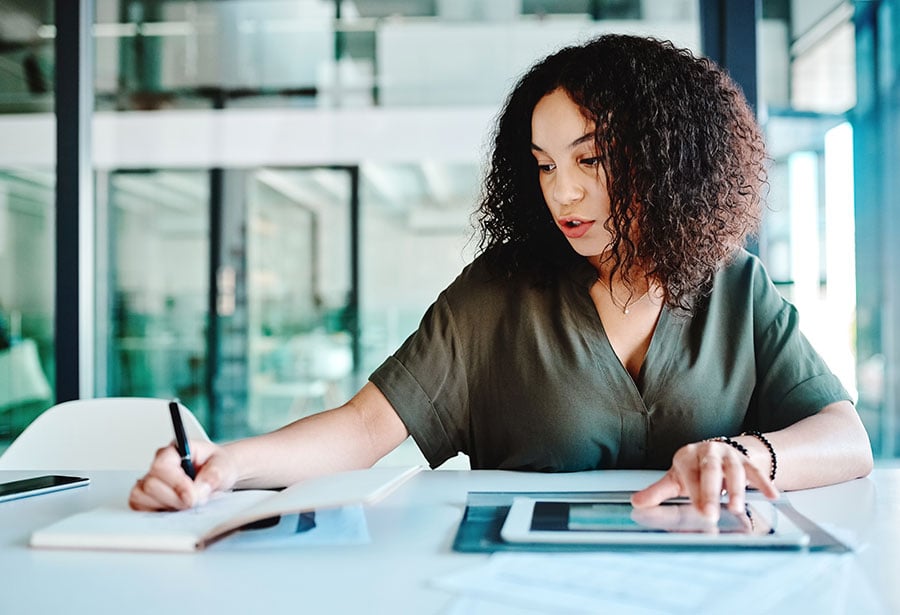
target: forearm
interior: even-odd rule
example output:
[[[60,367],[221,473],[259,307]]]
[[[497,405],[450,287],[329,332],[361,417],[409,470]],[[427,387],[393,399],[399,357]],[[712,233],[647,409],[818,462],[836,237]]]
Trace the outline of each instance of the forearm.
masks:
[[[368,384],[354,398],[341,407],[306,417],[273,432],[227,444],[226,448],[233,455],[238,471],[238,487],[268,488],[289,485],[307,478],[345,470],[358,469],[369,467],[404,440],[408,434],[405,427],[388,402],[373,385]]]
[[[852,405],[847,401],[830,404],[818,413],[781,430],[764,434],[771,444],[777,456],[776,486],[782,490],[804,489],[836,483],[867,475],[872,470],[872,456],[868,436]],[[734,438],[746,447],[752,462],[767,474],[771,471],[771,457],[768,449],[759,439],[747,435]]]

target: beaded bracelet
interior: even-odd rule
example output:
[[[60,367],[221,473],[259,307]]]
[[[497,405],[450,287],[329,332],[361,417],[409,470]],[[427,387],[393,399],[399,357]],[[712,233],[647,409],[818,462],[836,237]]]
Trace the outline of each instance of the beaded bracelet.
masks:
[[[756,430],[752,430],[741,434],[754,437],[764,444],[770,454],[771,464],[771,471],[769,477],[771,481],[775,481],[777,466],[777,457],[774,448],[769,440],[760,432]]]
[[[716,437],[708,438],[704,441],[713,441],[726,443],[734,448],[744,455],[745,457],[749,457],[749,453],[747,449],[742,444],[731,438],[726,436],[718,436]]]

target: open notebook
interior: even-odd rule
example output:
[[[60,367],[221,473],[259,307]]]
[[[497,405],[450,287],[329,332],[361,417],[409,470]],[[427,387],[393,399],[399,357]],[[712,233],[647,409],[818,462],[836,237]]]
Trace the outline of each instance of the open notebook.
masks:
[[[421,467],[401,468],[380,467],[344,472],[302,481],[281,491],[249,490],[216,494],[206,504],[189,510],[174,512],[138,512],[128,509],[127,505],[99,508],[65,518],[33,533],[30,540],[31,547],[50,548],[166,551],[196,551],[248,524],[281,515],[358,504],[371,504],[383,498],[419,471]]]

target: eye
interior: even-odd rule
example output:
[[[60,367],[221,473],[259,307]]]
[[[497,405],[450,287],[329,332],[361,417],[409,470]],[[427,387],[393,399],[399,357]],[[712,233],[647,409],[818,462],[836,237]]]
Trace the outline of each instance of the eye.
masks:
[[[538,168],[541,173],[549,173],[556,169],[556,165],[552,163],[538,163]]]
[[[600,165],[601,161],[600,157],[587,157],[589,158],[584,158],[580,160],[580,164],[591,167],[596,167]]]

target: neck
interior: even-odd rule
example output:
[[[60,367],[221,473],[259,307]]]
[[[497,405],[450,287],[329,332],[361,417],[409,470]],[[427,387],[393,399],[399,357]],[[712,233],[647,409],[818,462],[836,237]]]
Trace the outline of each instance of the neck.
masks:
[[[629,271],[623,271],[620,267],[613,272],[613,260],[606,255],[588,257],[587,259],[597,272],[597,278],[609,288],[618,290],[623,289],[636,294],[647,292],[652,286],[650,278],[638,267],[634,265]]]
[[[611,259],[598,256],[587,259],[597,271],[598,282],[605,287],[612,303],[625,314],[629,313],[632,308],[649,299],[654,303],[660,298],[660,287],[654,280],[636,268],[626,273],[619,270],[613,271]]]

